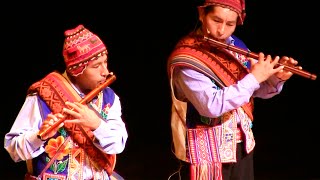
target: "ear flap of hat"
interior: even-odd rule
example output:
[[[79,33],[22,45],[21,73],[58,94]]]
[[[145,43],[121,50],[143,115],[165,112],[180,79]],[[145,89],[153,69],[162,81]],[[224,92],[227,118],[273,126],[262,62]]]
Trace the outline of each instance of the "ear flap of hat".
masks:
[[[241,20],[242,21],[238,24],[242,23],[240,24],[242,25],[246,16],[246,11],[245,0],[240,0],[241,5],[242,9],[240,16]]]

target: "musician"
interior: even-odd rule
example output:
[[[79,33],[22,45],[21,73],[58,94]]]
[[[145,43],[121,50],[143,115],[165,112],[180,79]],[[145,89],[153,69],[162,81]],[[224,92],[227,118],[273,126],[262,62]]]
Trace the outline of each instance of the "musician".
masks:
[[[55,179],[59,180],[72,179],[83,179],[108,180],[115,175],[119,175],[114,172],[116,159],[116,155],[124,151],[128,135],[125,124],[122,118],[122,113],[120,100],[117,94],[109,87],[108,80],[113,75],[108,69],[108,52],[106,46],[99,37],[80,24],[75,28],[64,31],[65,39],[63,49],[63,55],[66,68],[62,74],[55,71],[50,73],[37,82],[33,83],[28,89],[27,95],[24,103],[12,126],[11,130],[5,136],[5,140],[4,147],[15,162],[26,161],[28,170],[25,179]],[[104,87],[93,95],[88,104],[84,104],[80,103],[81,100],[101,86]],[[59,125],[55,124],[62,119],[65,119]],[[51,130],[46,133],[40,133],[45,131],[51,127]]]
[[[271,98],[280,93],[284,84],[294,73],[285,70],[283,65],[296,66],[298,61],[288,57],[273,57],[259,53],[257,59],[249,58],[244,55],[222,48],[213,45],[204,39],[207,37],[215,41],[224,43],[228,46],[236,47],[248,50],[244,42],[233,34],[237,26],[243,24],[245,17],[245,0],[207,0],[198,7],[200,26],[184,37],[179,41],[168,59],[168,74],[171,88],[172,102],[171,127],[172,131],[173,151],[176,158],[180,160],[181,164],[179,173],[173,174],[171,178],[178,177],[182,179],[203,180],[254,180],[253,157],[255,142],[252,130],[253,120],[253,97],[266,99]]]

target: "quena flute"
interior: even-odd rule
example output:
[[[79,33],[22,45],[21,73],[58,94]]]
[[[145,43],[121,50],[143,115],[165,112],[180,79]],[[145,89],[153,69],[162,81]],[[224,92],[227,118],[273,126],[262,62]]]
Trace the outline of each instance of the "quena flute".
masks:
[[[258,59],[258,54],[253,53],[249,51],[239,48],[235,46],[231,46],[227,44],[217,41],[208,37],[204,36],[204,40],[208,41],[211,44],[215,46],[224,48],[241,54],[251,58]],[[294,67],[283,65],[285,64],[278,63],[278,65],[283,66],[284,66],[284,70],[286,70],[298,75],[302,76],[303,77],[308,78],[312,80],[314,80],[318,77],[314,74],[312,74],[306,71]]]
[[[106,87],[116,80],[116,76],[111,72],[104,83],[101,84],[97,87],[88,93],[84,98],[79,101],[79,103],[84,104],[84,105],[89,103],[96,95]],[[61,118],[54,124],[48,128],[38,132],[38,138],[42,139],[42,137],[51,131],[55,128],[65,120],[65,118]]]

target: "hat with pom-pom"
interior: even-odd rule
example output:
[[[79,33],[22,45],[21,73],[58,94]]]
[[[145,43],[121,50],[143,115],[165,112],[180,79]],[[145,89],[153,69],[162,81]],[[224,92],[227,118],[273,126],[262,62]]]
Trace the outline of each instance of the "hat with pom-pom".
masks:
[[[76,28],[64,31],[65,39],[63,49],[63,55],[66,67],[66,71],[73,76],[77,76],[80,74],[82,74],[86,67],[89,62],[96,59],[105,54],[108,55],[107,49],[105,45],[98,36],[94,34],[87,29],[83,25],[79,24]]]

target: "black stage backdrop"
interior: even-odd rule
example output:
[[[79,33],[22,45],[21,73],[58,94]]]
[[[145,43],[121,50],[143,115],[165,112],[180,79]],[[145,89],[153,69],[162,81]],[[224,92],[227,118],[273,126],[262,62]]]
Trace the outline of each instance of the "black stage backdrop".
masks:
[[[170,93],[166,71],[166,60],[177,40],[195,27],[197,23],[197,12],[196,7],[200,2],[193,0],[177,0],[173,1],[138,1],[93,2],[49,2],[37,4],[32,2],[13,2],[2,7],[7,10],[1,12],[2,56],[2,89],[1,128],[1,140],[9,130],[24,101],[28,86],[53,70],[62,70],[64,66],[62,57],[63,31],[82,23],[94,33],[98,34],[108,47],[109,55],[109,67],[118,78],[111,86],[120,96],[123,108],[123,116],[128,129],[129,137],[125,151],[118,156],[116,170],[127,180],[164,180],[177,170],[178,165],[171,151],[170,110]],[[318,164],[320,160],[318,141],[319,123],[318,104],[320,100],[319,80],[311,80],[295,74],[286,84],[281,95],[268,100],[256,99],[254,130],[257,143],[255,153],[256,180],[279,179],[297,179],[310,180],[320,179]],[[247,1],[247,17],[244,25],[237,29],[236,34],[244,40],[253,52],[263,52],[267,54],[291,56],[299,61],[304,70],[320,75],[318,53],[316,44],[318,40],[316,25],[318,20],[314,14],[319,11],[314,7],[298,2],[280,4],[275,0],[267,1]],[[5,179],[22,179],[26,171],[25,162],[14,163],[7,152],[1,147],[1,158],[2,166],[1,177]]]

